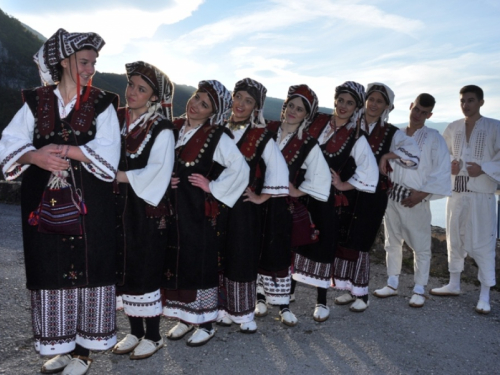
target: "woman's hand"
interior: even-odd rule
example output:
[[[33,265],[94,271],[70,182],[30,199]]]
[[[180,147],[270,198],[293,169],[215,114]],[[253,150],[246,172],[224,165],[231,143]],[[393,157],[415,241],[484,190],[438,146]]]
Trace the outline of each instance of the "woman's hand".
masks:
[[[180,182],[180,178],[178,177],[176,177],[172,176],[170,181],[170,185],[172,189],[177,189]]]
[[[119,170],[116,175],[116,178],[117,182],[122,183],[129,183],[128,177],[127,176],[125,172]]]
[[[247,197],[242,201],[246,202],[248,201],[257,204],[261,204],[265,202],[269,199],[271,195],[269,194],[263,194],[259,195],[257,194],[248,187],[247,188],[242,196]]]
[[[43,169],[51,172],[62,171],[68,169],[69,165],[68,161],[61,158],[61,153],[63,149],[60,145],[50,144],[37,150],[31,151],[23,155],[19,160],[20,163],[25,164],[30,164],[35,165]]]
[[[330,169],[332,177],[332,185],[339,191],[343,191],[352,190],[354,187],[351,183],[347,182],[343,182],[338,174],[331,168]]]
[[[298,190],[300,189],[295,188],[293,184],[289,182],[289,196],[297,198],[306,195],[306,193],[302,191]]]
[[[200,174],[194,173],[189,176],[188,175],[188,180],[192,185],[200,188],[204,191],[208,193],[210,193],[209,182],[209,180]]]

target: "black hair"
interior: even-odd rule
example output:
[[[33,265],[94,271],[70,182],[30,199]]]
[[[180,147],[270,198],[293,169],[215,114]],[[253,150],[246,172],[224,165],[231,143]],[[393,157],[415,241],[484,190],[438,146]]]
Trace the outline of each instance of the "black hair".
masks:
[[[434,97],[431,95],[427,93],[420,93],[422,94],[418,95],[414,102],[415,104],[419,104],[424,107],[431,107],[431,109],[433,109],[435,105],[436,101]]]
[[[301,99],[303,104],[305,108],[307,113],[310,114],[311,112],[311,107],[308,101],[301,96],[299,95],[293,95],[289,97],[286,102],[288,105],[288,102],[296,98],[300,98]]]
[[[460,94],[470,93],[474,93],[479,101],[483,100],[484,98],[484,93],[482,89],[478,86],[474,85],[466,85],[460,90]]]

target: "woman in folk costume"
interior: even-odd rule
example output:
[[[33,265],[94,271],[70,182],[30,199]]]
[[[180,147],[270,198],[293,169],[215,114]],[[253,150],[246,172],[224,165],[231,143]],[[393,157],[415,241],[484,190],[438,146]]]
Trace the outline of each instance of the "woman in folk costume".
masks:
[[[117,96],[90,86],[97,56],[105,41],[96,33],[70,33],[60,29],[47,40],[35,56],[44,86],[23,91],[24,105],[4,131],[0,144],[0,166],[7,180],[13,179],[23,173],[21,209],[27,286],[31,293],[32,318],[36,349],[42,356],[57,355],[42,366],[42,373],[58,372],[64,369],[63,374],[84,374],[90,365],[89,350],[108,350],[116,343],[115,312],[115,261],[114,210],[112,182],[115,177],[119,159],[119,131],[116,113]],[[50,179],[60,185],[53,190],[69,186],[82,197],[87,213],[78,217],[80,228],[70,231],[60,222],[45,225],[42,216],[41,198]],[[61,203],[54,199],[50,204],[56,206]],[[85,213],[83,203],[77,212]],[[40,206],[40,218],[36,213]]]
[[[339,234],[339,213],[342,206],[354,204],[357,191],[373,193],[377,184],[379,175],[378,166],[366,138],[366,133],[358,128],[365,100],[365,91],[363,86],[357,82],[348,81],[335,88],[334,114],[330,115],[319,114],[308,128],[308,132],[318,140],[323,154],[330,168],[332,177],[329,200],[325,203],[314,199],[309,199],[307,206],[313,221],[320,234],[318,242],[298,247],[295,253],[293,273],[292,295],[297,281],[317,287],[317,302],[313,315],[315,321],[322,322],[328,319],[330,310],[327,304],[327,290],[330,286],[332,270]]]
[[[387,167],[389,159],[395,159],[400,163],[410,168],[416,168],[419,162],[420,150],[414,140],[396,127],[388,123],[389,112],[394,108],[394,92],[387,86],[380,83],[372,83],[367,86],[364,118],[362,118],[361,127],[368,135],[368,142],[379,166],[379,180],[374,194],[359,192],[355,198],[348,198],[350,205],[342,206],[340,230],[340,236],[335,257],[333,275],[335,288],[349,292],[336,298],[335,303],[341,305],[352,303],[350,310],[354,312],[364,312],[369,305],[368,296],[369,273],[370,269],[369,258],[369,252],[374,242],[384,215],[388,200],[388,191],[390,184]]]
[[[255,316],[264,316],[268,313],[267,304],[280,306],[281,321],[287,326],[295,326],[298,322],[296,317],[289,309],[291,282],[292,240],[293,211],[297,203],[297,198],[308,195],[312,198],[325,202],[328,198],[330,190],[331,178],[328,166],[322,154],[317,142],[305,129],[316,113],[318,104],[316,94],[306,85],[296,85],[290,87],[282,111],[282,120],[268,123],[268,129],[277,133],[277,143],[284,157],[288,167],[289,189],[290,197],[274,198],[268,201],[265,214],[264,233],[264,243],[259,266],[259,272],[257,280],[257,302]]]
[[[162,309],[160,286],[167,243],[166,216],[170,214],[166,194],[173,168],[175,141],[172,120],[172,104],[174,87],[167,75],[152,65],[139,61],[125,65],[128,82],[125,94],[127,102],[127,106],[118,110],[122,139],[121,157],[116,180],[117,248],[118,253],[117,284],[118,300],[129,318],[131,332],[112,349],[115,354],[131,353],[130,359],[142,359],[152,355],[164,345],[159,328]]]
[[[221,290],[222,304],[217,321],[218,325],[229,326],[234,322],[240,325],[240,331],[244,333],[254,333],[257,329],[254,314],[256,299],[256,288],[257,270],[263,238],[258,234],[262,232],[262,204],[271,197],[288,196],[288,170],[283,157],[273,138],[276,134],[267,130],[262,113],[267,89],[262,84],[249,78],[237,82],[233,91],[233,101],[232,114],[226,125],[234,134],[234,141],[250,166],[249,185],[230,211],[227,230],[227,241],[223,265],[223,277]]]
[[[165,300],[164,315],[180,320],[168,333],[167,338],[174,340],[180,339],[197,325],[196,330],[186,343],[190,346],[200,346],[209,341],[216,333],[211,323],[216,320],[218,312],[219,258],[225,244],[228,207],[232,207],[248,185],[249,168],[244,158],[232,140],[229,130],[222,126],[224,116],[232,106],[231,94],[220,82],[213,80],[199,82],[197,90],[189,100],[186,107],[186,117],[173,121],[179,132],[179,138],[176,144],[176,159],[170,197],[172,201],[175,218],[169,236],[163,283]]]

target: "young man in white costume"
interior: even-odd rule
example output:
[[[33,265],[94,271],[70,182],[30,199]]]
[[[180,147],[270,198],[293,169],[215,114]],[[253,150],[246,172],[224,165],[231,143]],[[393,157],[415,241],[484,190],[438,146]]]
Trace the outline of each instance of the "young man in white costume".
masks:
[[[432,289],[430,293],[439,296],[457,296],[460,292],[460,274],[463,270],[465,257],[470,254],[478,266],[478,279],[482,285],[478,303],[475,309],[478,313],[487,314],[491,311],[490,302],[490,288],[495,285],[495,252],[496,240],[495,191],[500,180],[500,121],[482,116],[479,109],[484,105],[483,90],[476,85],[467,85],[460,90],[461,109],[465,117],[448,125],[444,135],[451,157],[451,168],[453,192],[447,203],[447,237],[450,280],[448,284],[442,287]]]
[[[415,140],[421,151],[420,162],[417,169],[404,168],[398,163],[391,160],[393,186],[389,195],[389,200],[384,219],[386,260],[388,277],[387,286],[374,291],[374,295],[380,298],[384,298],[398,295],[397,291],[402,262],[402,246],[404,241],[414,250],[414,283],[413,294],[408,305],[412,307],[422,307],[425,302],[425,287],[428,281],[431,257],[431,221],[430,200],[451,196],[450,170],[450,161],[448,149],[444,140],[437,130],[426,127],[424,122],[431,117],[435,102],[434,97],[426,93],[422,93],[410,105],[409,125],[403,131]]]

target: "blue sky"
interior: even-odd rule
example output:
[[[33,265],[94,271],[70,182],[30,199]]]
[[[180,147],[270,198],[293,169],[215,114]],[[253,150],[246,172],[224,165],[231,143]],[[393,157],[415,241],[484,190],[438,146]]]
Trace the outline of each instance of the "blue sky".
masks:
[[[409,104],[420,92],[428,92],[436,97],[437,101],[432,120],[436,122],[449,122],[462,116],[459,105],[459,89],[466,84],[478,84],[486,92],[482,115],[500,119],[500,2],[496,0],[422,0],[418,1],[386,0],[363,1],[305,0],[230,1],[226,0],[156,0],[146,9],[143,2],[126,0],[84,1],[1,0],[0,9],[48,37],[61,27],[69,31],[93,31],[99,33],[107,43],[101,52],[97,67],[99,71],[123,73],[125,63],[138,60],[150,62],[166,72],[174,82],[194,86],[202,79],[218,79],[231,90],[236,81],[247,76],[259,80],[268,88],[268,96],[283,98],[291,84],[307,83],[318,95],[321,106],[333,107],[334,88],[348,79],[365,84],[376,81],[388,84],[396,93],[395,109],[390,116],[390,122],[401,123],[407,121]]]

